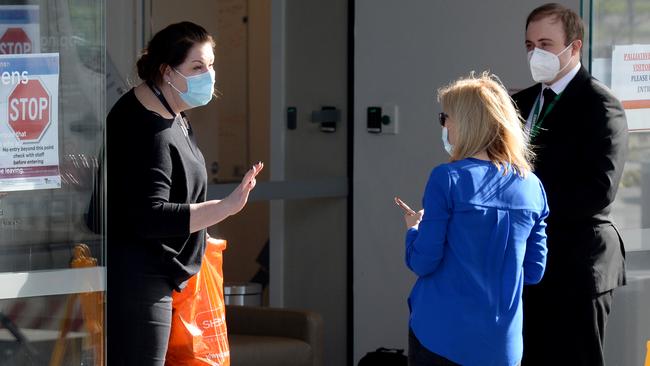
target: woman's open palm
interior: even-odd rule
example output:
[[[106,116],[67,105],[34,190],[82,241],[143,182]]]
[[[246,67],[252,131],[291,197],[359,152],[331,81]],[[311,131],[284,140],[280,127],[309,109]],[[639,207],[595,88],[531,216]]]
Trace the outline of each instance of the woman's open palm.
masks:
[[[246,173],[241,182],[233,192],[224,199],[231,208],[231,214],[235,214],[242,210],[246,204],[250,193],[256,184],[256,176],[260,173],[264,166],[263,162],[258,162]]]

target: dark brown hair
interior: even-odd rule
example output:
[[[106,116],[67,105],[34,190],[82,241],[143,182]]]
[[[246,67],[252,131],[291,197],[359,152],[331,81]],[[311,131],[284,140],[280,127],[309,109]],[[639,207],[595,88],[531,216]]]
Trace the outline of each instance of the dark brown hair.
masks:
[[[159,86],[162,82],[162,75],[163,67],[167,65],[173,67],[180,65],[186,58],[190,50],[195,45],[210,42],[214,48],[215,43],[211,35],[202,27],[192,22],[185,21],[178,23],[172,24],[156,33],[150,41],[137,62],[137,66],[138,76],[144,81],[150,81]]]
[[[530,23],[548,17],[554,17],[562,23],[565,34],[565,46],[575,40],[583,41],[584,33],[584,25],[579,15],[574,11],[558,3],[548,3],[533,10],[529,15],[526,22],[526,30]]]

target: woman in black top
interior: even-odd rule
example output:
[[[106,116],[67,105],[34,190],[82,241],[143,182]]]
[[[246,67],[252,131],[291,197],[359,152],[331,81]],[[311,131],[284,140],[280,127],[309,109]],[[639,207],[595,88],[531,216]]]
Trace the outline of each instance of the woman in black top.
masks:
[[[255,186],[255,177],[263,167],[262,163],[256,164],[247,172],[239,186],[226,199],[206,201],[207,177],[204,159],[198,147],[192,130],[183,111],[206,104],[211,100],[214,86],[214,41],[204,28],[188,21],[168,26],[153,37],[137,64],[138,74],[144,82],[121,97],[107,116],[106,162],[107,166],[107,302],[107,340],[109,365],[164,365],[170,329],[172,308],[171,291],[182,289],[187,280],[199,270],[205,247],[207,228],[240,211],[246,203],[250,192]]]

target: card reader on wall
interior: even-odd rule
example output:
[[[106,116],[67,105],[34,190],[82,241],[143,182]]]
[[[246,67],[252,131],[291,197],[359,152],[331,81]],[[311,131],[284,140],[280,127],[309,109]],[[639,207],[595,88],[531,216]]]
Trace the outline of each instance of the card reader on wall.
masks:
[[[295,130],[297,127],[297,108],[295,107],[289,106],[291,107],[287,107],[287,117],[286,115],[287,121],[287,128],[290,130]]]
[[[372,106],[367,108],[367,131],[371,133],[381,133],[382,119],[382,108],[377,106]]]
[[[336,132],[336,125],[341,119],[341,111],[333,106],[323,106],[320,111],[312,111],[311,118],[311,122],[316,123],[320,123],[320,130],[324,132]]]
[[[379,105],[367,107],[367,132],[372,133],[386,135],[393,135],[398,133],[398,105],[391,103],[383,103]]]

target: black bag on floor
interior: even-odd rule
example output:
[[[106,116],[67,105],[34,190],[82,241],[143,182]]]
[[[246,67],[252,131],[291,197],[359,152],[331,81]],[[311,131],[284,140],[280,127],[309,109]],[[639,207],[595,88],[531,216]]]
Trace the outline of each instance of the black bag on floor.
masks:
[[[375,351],[369,352],[359,361],[358,366],[407,366],[408,359],[406,355],[404,355],[404,349],[389,349],[381,347]]]

